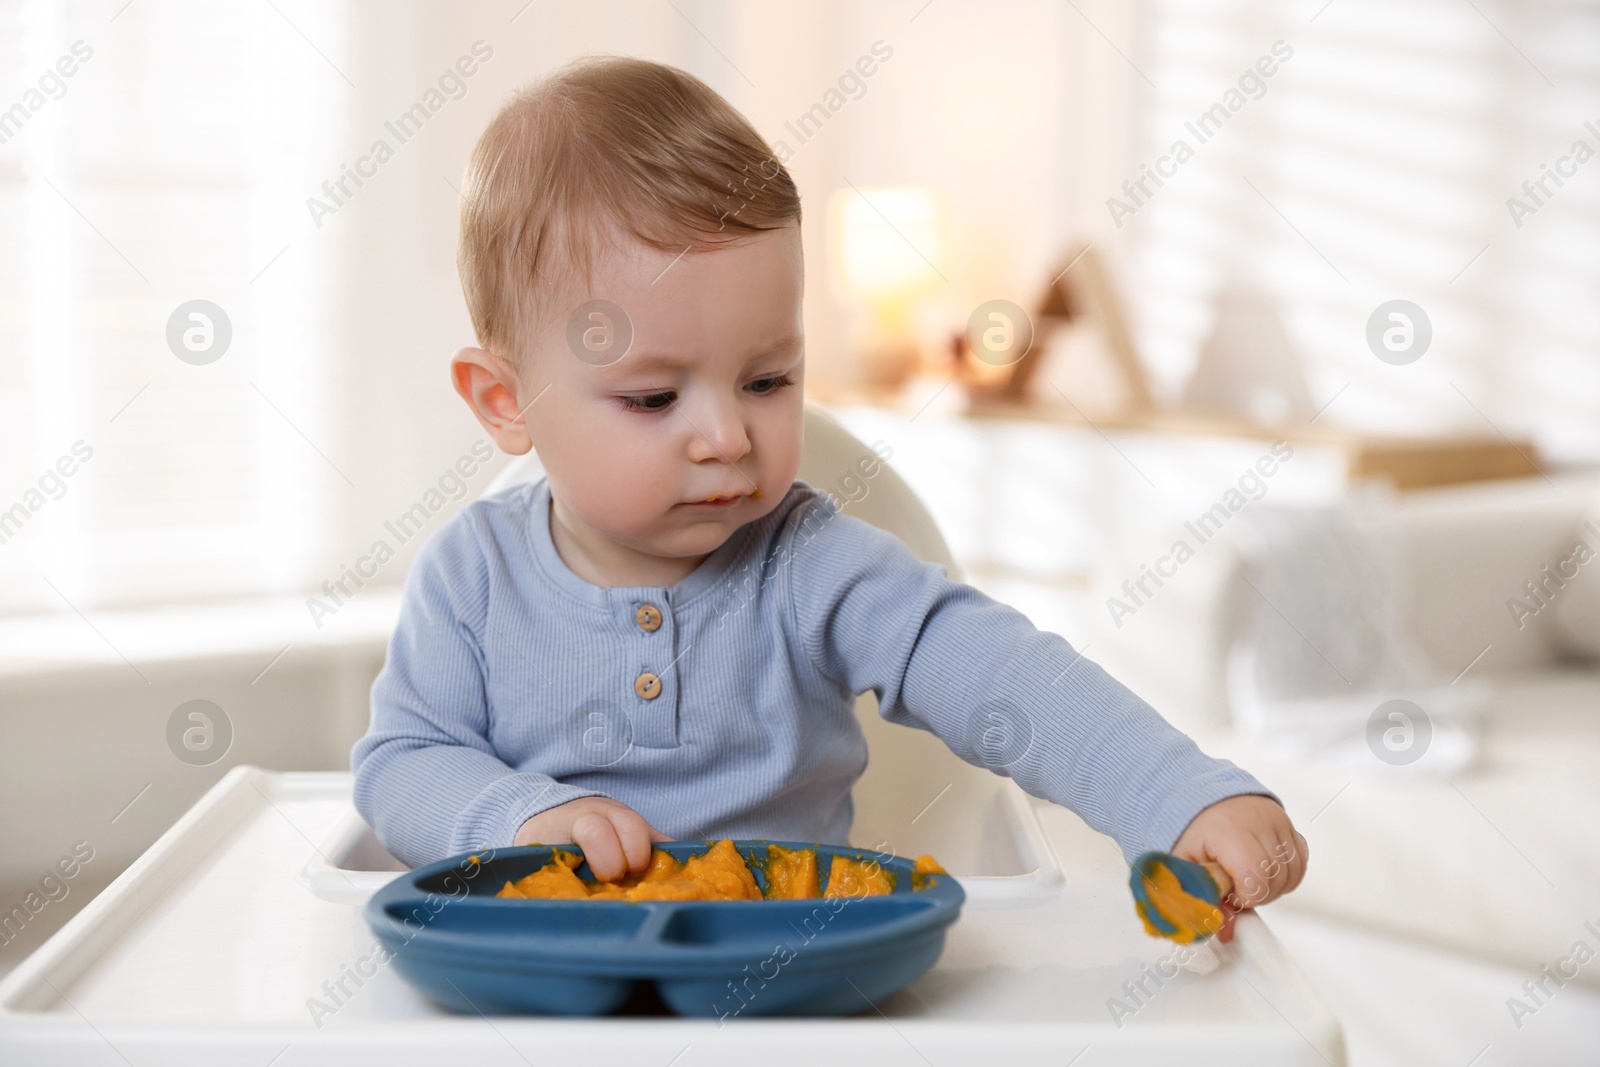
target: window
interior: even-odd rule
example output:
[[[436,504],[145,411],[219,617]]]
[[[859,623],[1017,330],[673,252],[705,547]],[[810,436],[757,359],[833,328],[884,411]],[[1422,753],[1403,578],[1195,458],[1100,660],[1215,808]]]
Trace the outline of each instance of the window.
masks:
[[[119,9],[33,0],[0,0],[0,280],[0,613],[314,588],[313,555],[340,513],[346,481],[337,466],[343,433],[333,391],[331,240],[307,221],[305,199],[319,188],[355,95],[319,51],[336,54],[346,27],[340,5],[218,4],[164,1]],[[185,363],[168,347],[168,319],[192,299],[221,307],[232,333],[223,359]],[[183,320],[196,344],[208,327],[204,320]]]
[[[1600,23],[1581,4],[1334,1],[1328,5],[1149,2],[1143,40],[1129,53],[1154,87],[1127,73],[1145,107],[1126,177],[1134,179],[1185,140],[1194,152],[1121,221],[1143,353],[1164,382],[1181,382],[1212,325],[1213,297],[1232,283],[1272,297],[1304,362],[1312,398],[1332,422],[1402,433],[1450,429],[1531,437],[1549,459],[1595,462],[1600,453],[1600,158],[1576,163],[1577,141],[1600,153]],[[1430,316],[1431,350],[1409,367],[1385,365],[1364,344],[1365,322],[1378,305],[1395,297],[1414,301]],[[1264,56],[1276,73],[1246,81],[1237,108],[1196,127]],[[1532,198],[1523,186],[1559,166],[1568,174]]]

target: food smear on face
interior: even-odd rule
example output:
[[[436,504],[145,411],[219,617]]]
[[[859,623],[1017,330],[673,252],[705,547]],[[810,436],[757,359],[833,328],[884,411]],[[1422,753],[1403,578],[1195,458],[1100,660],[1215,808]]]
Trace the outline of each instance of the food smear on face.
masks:
[[[707,852],[680,862],[662,849],[653,849],[649,865],[642,871],[630,872],[616,882],[586,881],[575,873],[584,860],[577,852],[555,848],[546,866],[516,881],[506,881],[496,897],[535,899],[606,899],[630,901],[665,900],[753,900],[882,895],[894,892],[895,876],[875,859],[861,860],[835,854],[828,875],[826,892],[820,890],[818,859],[815,849],[790,849],[771,843],[763,867],[768,887],[764,896],[747,862],[728,838],[714,843]],[[924,889],[928,875],[947,873],[930,855],[918,856],[913,877],[913,889]]]

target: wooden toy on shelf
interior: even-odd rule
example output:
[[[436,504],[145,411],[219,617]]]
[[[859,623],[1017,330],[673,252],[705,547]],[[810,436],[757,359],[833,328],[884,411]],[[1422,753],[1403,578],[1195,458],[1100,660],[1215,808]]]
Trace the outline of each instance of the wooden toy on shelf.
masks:
[[[1090,244],[1070,246],[1031,309],[1031,342],[1016,360],[994,366],[975,355],[966,332],[953,333],[949,351],[954,379],[964,386],[968,400],[966,414],[971,418],[1044,420],[1092,426],[1096,429],[1250,437],[1336,447],[1345,455],[1348,479],[1387,478],[1398,490],[1542,474],[1533,442],[1499,435],[1464,433],[1442,435],[1388,434],[1345,428],[1303,417],[1271,423],[1224,411],[1157,407],[1133,341],[1121,300],[1099,255]],[[1050,401],[1045,391],[1031,387],[1045,358],[1046,342],[1053,331],[1068,326],[1096,329],[1120,384],[1121,404],[1108,411],[1087,415],[1075,403]]]

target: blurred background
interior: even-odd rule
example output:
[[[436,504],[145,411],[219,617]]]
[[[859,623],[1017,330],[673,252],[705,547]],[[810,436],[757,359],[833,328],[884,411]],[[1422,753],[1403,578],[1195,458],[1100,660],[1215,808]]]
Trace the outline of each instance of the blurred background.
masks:
[[[807,394],[889,458],[928,505],[970,581],[1082,648],[1216,754],[1236,759],[1281,793],[1317,857],[1306,885],[1268,916],[1343,1017],[1365,1062],[1559,1062],[1600,1024],[1600,965],[1578,966],[1548,1005],[1522,988],[1600,926],[1600,577],[1600,113],[1600,7],[1577,2],[900,2],[241,2],[0,0],[0,812],[0,905],[9,910],[76,840],[95,850],[67,897],[4,928],[0,972],[15,964],[148,846],[233,765],[345,769],[414,551],[506,462],[458,464],[483,434],[447,384],[450,352],[473,339],[454,265],[458,189],[469,148],[506,94],[583,53],[640,55],[692,71],[741,109],[789,167],[805,199]],[[1380,1006],[1368,983],[1377,960],[1395,977]]]

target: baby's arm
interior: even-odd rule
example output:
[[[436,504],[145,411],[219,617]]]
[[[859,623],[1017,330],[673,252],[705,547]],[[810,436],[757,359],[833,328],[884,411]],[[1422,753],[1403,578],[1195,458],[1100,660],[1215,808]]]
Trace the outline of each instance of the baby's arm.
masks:
[[[948,580],[939,566],[921,562],[895,537],[852,517],[795,516],[788,569],[794,621],[809,659],[825,675],[851,692],[876,691],[885,720],[933,732],[964,760],[1012,777],[1026,792],[1070,807],[1095,829],[1114,837],[1128,861],[1147,850],[1171,851],[1193,823],[1199,828],[1182,845],[1220,851],[1234,864],[1258,836],[1292,831],[1277,799],[1257,779],[1228,761],[1210,758],[1155,710],[1057,635],[1039,631],[1024,615],[969,586]],[[1011,743],[985,744],[985,733],[997,727]],[[1293,872],[1274,881],[1282,892],[1299,877]],[[1223,803],[1252,793],[1261,804]],[[1242,886],[1247,871],[1230,872]]]
[[[489,740],[489,715],[483,673],[489,578],[480,537],[487,538],[468,509],[441,530],[421,549],[408,577],[399,618],[385,664],[372,689],[372,724],[352,750],[355,805],[393,855],[414,866],[471,850],[510,843],[527,820],[551,808],[601,793],[562,783],[543,773],[515,770],[498,757]]]

